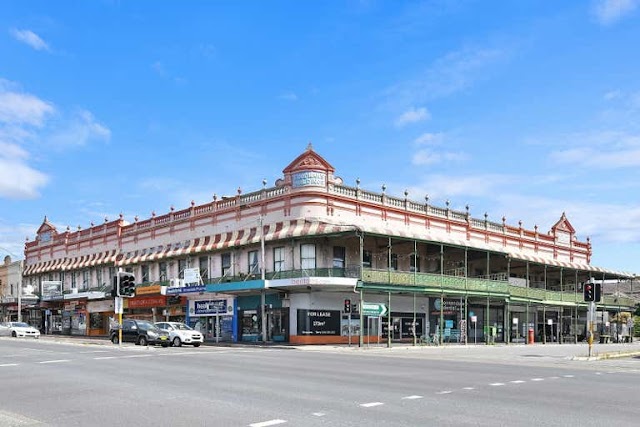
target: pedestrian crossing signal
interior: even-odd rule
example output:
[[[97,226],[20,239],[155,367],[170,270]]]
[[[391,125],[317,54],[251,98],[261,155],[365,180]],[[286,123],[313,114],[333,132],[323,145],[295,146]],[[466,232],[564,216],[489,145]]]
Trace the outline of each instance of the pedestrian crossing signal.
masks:
[[[351,300],[349,299],[345,299],[344,302],[344,312],[347,313],[351,313],[352,309],[351,304]]]

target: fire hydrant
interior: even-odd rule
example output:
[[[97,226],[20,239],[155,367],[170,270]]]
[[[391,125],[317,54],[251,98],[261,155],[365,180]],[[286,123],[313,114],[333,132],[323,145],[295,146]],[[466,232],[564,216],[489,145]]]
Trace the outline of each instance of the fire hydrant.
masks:
[[[533,328],[529,328],[528,331],[528,344],[533,344],[534,342],[534,330]]]

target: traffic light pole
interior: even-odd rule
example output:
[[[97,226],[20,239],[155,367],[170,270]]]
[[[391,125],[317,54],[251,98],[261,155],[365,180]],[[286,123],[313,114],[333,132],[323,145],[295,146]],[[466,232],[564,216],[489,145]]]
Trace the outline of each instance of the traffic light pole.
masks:
[[[595,303],[596,302],[592,301],[589,304],[589,319],[590,317],[589,326],[589,332],[588,344],[589,346],[588,355],[589,359],[592,355],[593,338],[594,332],[594,327],[593,327],[595,319]]]
[[[118,332],[118,344],[120,348],[122,344],[122,338],[123,316],[123,300],[121,296],[120,295],[120,271],[116,274],[117,278],[117,298],[119,299],[120,307],[118,315],[118,321],[119,325]]]

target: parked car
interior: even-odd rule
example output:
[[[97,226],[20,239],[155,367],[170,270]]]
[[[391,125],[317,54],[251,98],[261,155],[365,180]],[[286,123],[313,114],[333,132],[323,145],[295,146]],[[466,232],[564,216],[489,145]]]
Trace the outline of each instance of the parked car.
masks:
[[[199,347],[204,341],[203,335],[186,324],[178,322],[156,322],[155,325],[164,330],[168,331],[170,336],[171,344],[173,346],[179,347],[183,344],[193,345],[195,347]]]
[[[123,321],[122,330],[122,342],[132,342],[138,345],[152,345],[159,344],[164,347],[168,347],[170,343],[169,333],[166,331],[159,328],[149,321],[133,319],[128,319]],[[119,327],[115,327],[110,330],[110,340],[115,344],[119,343]]]
[[[0,325],[0,335],[10,336],[15,337],[32,337],[36,339],[40,337],[40,332],[39,330],[24,322],[2,322]]]

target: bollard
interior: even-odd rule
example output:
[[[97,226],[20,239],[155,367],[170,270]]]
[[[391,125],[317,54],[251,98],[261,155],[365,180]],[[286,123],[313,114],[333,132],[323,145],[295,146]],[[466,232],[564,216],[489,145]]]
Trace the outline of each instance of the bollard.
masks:
[[[533,344],[534,342],[534,330],[533,328],[529,328],[528,331],[528,344]]]

